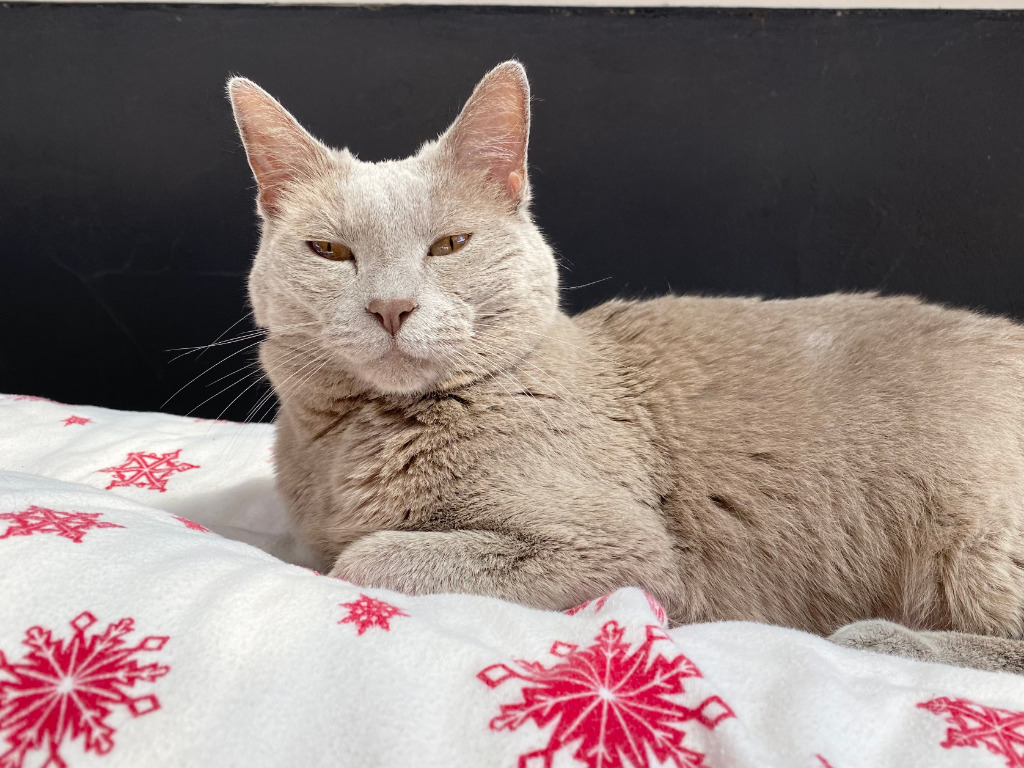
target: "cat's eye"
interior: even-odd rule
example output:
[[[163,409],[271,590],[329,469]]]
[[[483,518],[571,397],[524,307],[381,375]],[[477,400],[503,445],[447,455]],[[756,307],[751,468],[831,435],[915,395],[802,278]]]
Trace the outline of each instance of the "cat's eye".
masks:
[[[451,254],[460,250],[470,241],[471,234],[457,234],[443,237],[434,242],[430,247],[429,252],[430,256],[442,256]]]
[[[317,255],[323,258],[333,261],[343,261],[352,260],[354,256],[351,250],[346,246],[338,243],[327,241],[306,241],[309,248]]]

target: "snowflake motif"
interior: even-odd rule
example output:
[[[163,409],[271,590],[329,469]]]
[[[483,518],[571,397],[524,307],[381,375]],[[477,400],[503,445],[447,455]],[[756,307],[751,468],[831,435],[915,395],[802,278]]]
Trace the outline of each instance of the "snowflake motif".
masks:
[[[633,653],[623,639],[625,629],[614,620],[604,624],[592,645],[584,648],[556,641],[549,652],[563,660],[546,669],[540,662],[516,661],[517,670],[504,664],[491,665],[478,674],[478,678],[493,689],[511,678],[523,679],[522,701],[501,705],[501,713],[490,721],[491,730],[515,730],[531,719],[539,729],[555,722],[547,747],[519,756],[518,768],[525,768],[532,758],[542,758],[544,768],[550,768],[556,752],[578,742],[573,757],[592,768],[626,767],[649,768],[651,753],[661,764],[671,760],[679,768],[703,766],[704,755],[682,745],[686,733],[676,725],[692,719],[710,730],[735,713],[717,696],[708,697],[695,710],[681,705],[667,697],[684,693],[683,679],[702,676],[696,666],[682,654],[670,660],[651,651],[654,642],[670,639],[660,627],[648,625],[645,640]]]
[[[389,623],[392,618],[400,616],[408,617],[409,615],[397,607],[383,601],[361,594],[359,599],[350,603],[341,603],[340,606],[349,609],[349,614],[338,622],[338,624],[355,623],[358,627],[357,635],[362,635],[369,627],[379,627],[385,631],[390,631]]]
[[[212,533],[209,529],[189,519],[176,515],[172,515],[172,517],[182,523],[187,529],[205,533]]]
[[[649,607],[661,626],[664,627],[667,625],[667,615],[665,610],[658,600],[645,592],[644,595]]]
[[[182,449],[162,454],[139,452],[130,452],[122,465],[97,470],[101,472],[110,472],[115,476],[105,490],[110,490],[117,487],[134,487],[165,492],[167,482],[174,473],[200,468],[200,466],[177,461]]]
[[[814,755],[820,763],[823,768],[834,768],[828,761],[828,760],[819,754]]]
[[[169,667],[157,664],[141,665],[131,657],[138,653],[162,650],[169,637],[148,636],[135,646],[126,646],[124,637],[133,631],[133,618],[124,618],[108,626],[105,632],[87,636],[86,632],[97,620],[91,613],[83,612],[69,624],[74,631],[70,641],[53,637],[51,630],[36,626],[29,628],[22,643],[29,651],[21,662],[9,661],[0,650],[0,737],[5,739],[9,749],[0,756],[0,768],[22,768],[26,754],[32,750],[47,750],[46,766],[67,767],[58,751],[65,740],[82,739],[84,751],[103,755],[113,750],[115,729],[105,721],[115,706],[124,706],[134,718],[160,709],[156,695],[132,697],[126,691],[140,681],[152,682],[168,673]]]
[[[15,402],[22,401],[44,402],[54,404],[62,404],[47,398],[37,396],[25,395],[18,395],[13,398]]]
[[[609,593],[598,598],[587,601],[577,606],[565,610],[564,614],[572,616],[581,612],[593,605],[595,613],[600,612],[607,601],[614,593]]]
[[[0,514],[0,521],[8,520],[12,522],[0,538],[1,539],[17,536],[28,536],[38,533],[43,534],[50,533],[69,539],[75,543],[81,543],[88,530],[95,528],[124,528],[124,526],[108,522],[98,522],[102,513],[64,512],[33,505],[21,512]]]
[[[608,600],[615,593],[609,593],[598,598],[587,601],[580,605],[568,609],[562,612],[570,616],[575,615],[587,609],[593,605],[595,614],[601,611]],[[657,599],[645,592],[643,594],[651,611],[661,626],[664,627],[667,625],[667,616],[664,609]]]
[[[65,427],[75,425],[84,425],[92,422],[92,420],[88,418],[84,417],[80,417],[76,415],[72,415],[63,421]]]
[[[988,751],[1005,759],[1007,768],[1024,768],[1024,712],[993,708],[960,698],[956,699],[941,697],[916,705],[938,715],[944,715],[947,722],[954,726],[947,730],[945,741],[939,745],[944,748],[984,746]]]

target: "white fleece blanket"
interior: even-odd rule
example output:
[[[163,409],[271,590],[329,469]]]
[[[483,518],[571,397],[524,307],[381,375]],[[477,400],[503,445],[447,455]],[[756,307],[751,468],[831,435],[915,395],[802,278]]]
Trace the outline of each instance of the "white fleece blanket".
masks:
[[[301,566],[303,552],[292,540],[273,486],[273,428],[66,405],[12,395],[0,397],[0,767],[277,767],[466,766],[472,768],[707,766],[718,768],[1024,767],[1024,679],[847,650],[805,633],[747,623],[716,623],[665,630],[661,607],[637,589],[624,589],[566,614],[537,611],[492,599],[455,595],[412,597],[328,579]]]

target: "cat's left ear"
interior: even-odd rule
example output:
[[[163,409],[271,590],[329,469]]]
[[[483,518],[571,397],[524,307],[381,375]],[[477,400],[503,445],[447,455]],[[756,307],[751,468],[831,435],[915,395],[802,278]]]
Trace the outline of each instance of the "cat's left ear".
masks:
[[[300,184],[330,171],[332,161],[329,150],[305,130],[280,103],[252,81],[239,77],[235,77],[228,81],[228,92],[235,118],[248,160],[259,187],[259,208],[264,215],[274,216],[280,213],[282,200],[293,185]]]
[[[527,170],[527,153],[530,119],[530,92],[525,70],[518,61],[506,61],[488,72],[477,86],[455,122],[440,139],[440,145],[448,151],[456,169],[482,175],[493,184],[497,194],[515,210],[529,197]]]

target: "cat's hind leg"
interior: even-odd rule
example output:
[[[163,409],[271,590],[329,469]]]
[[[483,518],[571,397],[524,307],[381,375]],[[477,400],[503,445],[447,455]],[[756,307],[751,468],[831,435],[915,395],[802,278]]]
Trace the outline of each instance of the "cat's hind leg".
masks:
[[[1024,534],[1021,530],[1008,526],[1002,531],[984,533],[941,555],[939,577],[949,616],[951,628],[959,632],[1008,638],[1024,639]]]
[[[836,644],[855,649],[868,650],[886,654],[990,671],[1003,671],[1024,675],[1024,641],[955,632],[914,631],[895,623],[883,620],[865,620],[841,628],[827,638]]]

